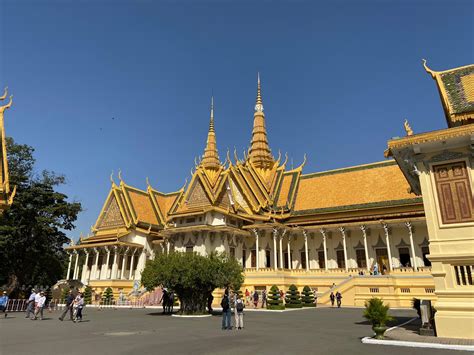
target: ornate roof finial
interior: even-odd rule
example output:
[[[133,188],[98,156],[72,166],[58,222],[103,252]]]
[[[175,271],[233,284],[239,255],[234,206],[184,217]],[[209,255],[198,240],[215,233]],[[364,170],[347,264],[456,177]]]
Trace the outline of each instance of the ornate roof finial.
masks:
[[[118,173],[118,177],[120,181],[121,185],[123,182],[122,175],[121,174],[121,170],[119,170]]]
[[[110,175],[110,180],[113,186],[114,184],[115,186],[115,182],[113,178],[114,172],[112,171]]]
[[[5,87],[4,90],[4,94],[0,97],[0,101],[1,99],[2,101],[7,97],[8,93],[8,87]]]
[[[10,100],[8,104],[0,107],[0,114],[3,114],[5,110],[11,107],[12,103],[12,101],[13,95],[10,95]]]
[[[152,188],[150,184],[149,179],[150,178],[146,177],[146,182],[147,188]]]
[[[257,74],[257,95],[256,99],[255,112],[262,112],[264,111],[262,98],[261,93],[261,85],[259,71]]]
[[[210,118],[209,130],[208,133],[207,142],[203,156],[202,163],[201,161],[203,167],[211,169],[218,169],[221,165],[218,154],[216,142],[216,138],[214,124],[214,100],[212,95],[211,99]]]
[[[426,59],[422,59],[424,68],[425,68],[426,72],[430,74],[433,77],[431,78],[435,78],[435,72],[428,67],[427,65],[427,61]]]
[[[407,135],[408,136],[412,136],[414,133],[407,119],[405,119],[404,124],[404,128]]]

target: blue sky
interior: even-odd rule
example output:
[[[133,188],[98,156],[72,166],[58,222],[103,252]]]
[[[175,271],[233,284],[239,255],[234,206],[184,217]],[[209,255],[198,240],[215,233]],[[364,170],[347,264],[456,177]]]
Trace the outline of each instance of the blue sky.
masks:
[[[14,106],[6,114],[7,135],[36,148],[37,170],[48,169],[67,175],[68,183],[62,190],[73,200],[81,201],[84,208],[70,237],[89,232],[110,189],[109,173],[121,169],[124,180],[130,185],[146,188],[145,177],[160,191],[168,192],[180,189],[194,164],[194,157],[202,154],[208,128],[210,95],[214,92],[217,140],[222,161],[228,148],[243,151],[250,142],[256,86],[256,73],[260,70],[269,139],[274,154],[287,151],[295,166],[301,163],[305,152],[308,156],[306,173],[384,160],[383,153],[389,137],[403,135],[403,120],[407,117],[416,133],[447,127],[435,83],[423,69],[420,58],[427,58],[432,69],[442,70],[473,63],[473,1],[162,1],[2,1],[0,6],[0,86],[8,85],[14,96]]]

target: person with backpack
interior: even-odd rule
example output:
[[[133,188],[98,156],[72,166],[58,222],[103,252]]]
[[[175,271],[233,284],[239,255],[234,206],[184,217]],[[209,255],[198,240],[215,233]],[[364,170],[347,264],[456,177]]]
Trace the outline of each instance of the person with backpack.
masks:
[[[335,297],[334,293],[332,291],[330,295],[331,307],[334,307]]]
[[[225,288],[225,292],[221,302],[222,312],[222,330],[230,330],[232,329],[231,318],[231,310],[230,303],[229,288]]]
[[[235,327],[240,330],[241,329],[243,328],[243,311],[245,307],[245,305],[240,296],[238,295],[236,296],[235,307]]]
[[[336,296],[335,296],[337,300],[337,307],[339,308],[341,307],[342,299],[342,294],[338,291],[337,290]]]
[[[267,292],[265,288],[262,292],[262,303],[261,308],[264,308],[266,306],[267,302]]]

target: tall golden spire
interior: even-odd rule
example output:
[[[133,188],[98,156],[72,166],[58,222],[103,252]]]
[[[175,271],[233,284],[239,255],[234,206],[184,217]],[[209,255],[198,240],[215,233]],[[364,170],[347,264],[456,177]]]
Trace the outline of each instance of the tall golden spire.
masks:
[[[268,142],[267,134],[265,124],[265,120],[261,90],[260,77],[258,73],[257,88],[257,93],[254,117],[254,121],[252,135],[251,144],[249,152],[249,159],[257,168],[271,168],[274,162]]]
[[[221,166],[218,154],[216,142],[216,138],[214,126],[214,101],[212,95],[211,99],[210,120],[207,142],[202,159],[201,164],[204,168],[213,169],[217,169]]]

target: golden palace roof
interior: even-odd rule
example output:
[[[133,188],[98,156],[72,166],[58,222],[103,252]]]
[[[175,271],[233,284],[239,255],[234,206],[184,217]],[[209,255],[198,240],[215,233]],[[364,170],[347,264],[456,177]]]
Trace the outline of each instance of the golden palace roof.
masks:
[[[474,66],[473,64],[444,71],[434,71],[429,68],[424,59],[424,65],[425,69],[432,77],[436,81],[447,122],[449,127],[453,127],[474,122]]]
[[[10,188],[8,166],[7,156],[6,137],[5,129],[4,124],[4,114],[6,110],[10,108],[12,104],[12,100],[13,96],[11,94],[10,98],[9,103],[3,106],[0,106],[0,214],[7,207],[12,204],[14,195],[15,195],[16,187],[11,190]],[[5,87],[4,94],[0,97],[0,101],[5,100],[8,94],[7,89]]]

